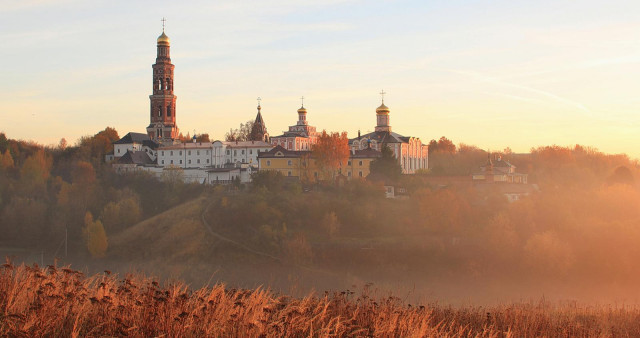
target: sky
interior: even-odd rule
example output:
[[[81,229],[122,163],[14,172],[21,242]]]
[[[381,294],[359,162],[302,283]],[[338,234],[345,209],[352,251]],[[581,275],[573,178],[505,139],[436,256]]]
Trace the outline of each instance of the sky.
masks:
[[[152,91],[152,67],[156,54],[156,39],[162,32],[161,18],[166,17],[166,33],[171,39],[171,56],[175,69],[176,118],[181,133],[209,133],[213,139],[221,139],[228,130],[256,117],[256,97],[262,97],[262,113],[269,133],[274,137],[295,123],[303,95],[309,123],[320,130],[348,132],[350,137],[375,129],[375,112],[383,88],[393,131],[406,136],[418,137],[424,142],[445,136],[457,144],[471,144],[487,150],[501,150],[509,146],[514,152],[528,152],[533,146],[582,144],[609,153],[624,153],[640,159],[640,2],[615,0],[549,1],[435,1],[281,0],[259,1],[148,1],[0,0],[0,130],[10,138],[32,140],[46,145],[57,144],[62,137],[72,144],[82,135],[92,135],[110,125],[122,136],[130,131],[143,132],[149,123],[149,96]]]

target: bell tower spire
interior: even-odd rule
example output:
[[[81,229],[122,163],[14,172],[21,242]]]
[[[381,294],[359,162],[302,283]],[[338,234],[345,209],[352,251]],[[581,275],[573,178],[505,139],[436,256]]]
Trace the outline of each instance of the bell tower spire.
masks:
[[[164,33],[166,19],[162,17],[163,31],[157,40],[157,52],[156,63],[152,65],[153,73],[152,95],[149,96],[150,100],[150,123],[147,128],[147,132],[150,138],[159,142],[171,142],[177,138],[179,131],[176,122],[176,97],[173,92],[174,88],[174,66],[171,62],[170,55],[170,38]]]

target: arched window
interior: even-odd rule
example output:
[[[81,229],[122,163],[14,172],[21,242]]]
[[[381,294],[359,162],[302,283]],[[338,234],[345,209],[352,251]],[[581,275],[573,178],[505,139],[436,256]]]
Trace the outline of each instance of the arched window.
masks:
[[[166,78],[166,90],[170,90],[170,79],[168,78]]]
[[[170,103],[167,107],[167,117],[170,117],[171,115],[171,105]]]
[[[158,115],[156,116],[161,117],[162,117],[162,112],[161,107],[158,107]]]

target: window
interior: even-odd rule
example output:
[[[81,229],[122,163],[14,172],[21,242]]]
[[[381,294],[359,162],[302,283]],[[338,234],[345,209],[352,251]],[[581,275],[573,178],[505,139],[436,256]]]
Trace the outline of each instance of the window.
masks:
[[[314,177],[317,178],[318,176],[318,172],[314,172]]]
[[[242,162],[243,163],[245,163],[245,159],[243,157]]]
[[[359,166],[362,166],[363,165],[363,161],[359,161]]]
[[[209,155],[209,150],[206,150],[206,155]]]
[[[234,150],[233,153],[235,157],[237,154],[237,150]]]
[[[172,159],[170,164],[174,164]]]
[[[170,151],[170,155],[173,156],[173,151]]]
[[[161,155],[164,156],[164,151],[161,151]]]
[[[347,174],[348,177],[351,177],[352,175],[353,174],[349,171]]]
[[[290,171],[288,171],[288,176],[292,176],[292,172]]]
[[[271,165],[271,161],[269,160],[267,160],[266,163],[267,166],[270,166]]]
[[[249,154],[252,154],[252,150],[249,150]]]
[[[349,160],[347,164],[349,166],[353,165],[352,164],[351,160]]]
[[[180,160],[180,164],[182,164],[182,160]]]
[[[228,155],[230,155],[230,150],[227,150],[226,153]]]
[[[191,155],[191,151],[189,150],[187,154],[190,155]]]
[[[120,149],[118,149],[118,153],[120,153]]]
[[[363,177],[363,172],[361,171],[359,171],[359,177]]]
[[[241,153],[243,156],[245,154],[245,150],[242,150]]]
[[[163,161],[162,159],[161,164],[164,164],[164,160]]]
[[[206,163],[209,164],[210,162],[210,160],[208,158]]]
[[[179,151],[179,155],[181,156],[182,155],[182,151]]]
[[[197,159],[197,163],[200,164],[200,159]]]
[[[191,160],[188,160],[188,164],[191,164]]]
[[[196,155],[200,155],[199,149],[198,151],[197,149]]]
[[[291,166],[292,165],[292,161],[290,160],[288,160],[288,166]]]

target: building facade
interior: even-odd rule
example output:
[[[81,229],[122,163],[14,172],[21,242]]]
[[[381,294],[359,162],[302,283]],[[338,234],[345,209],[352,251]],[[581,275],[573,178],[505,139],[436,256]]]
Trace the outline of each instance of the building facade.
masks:
[[[174,66],[171,62],[170,55],[170,38],[165,34],[164,30],[157,40],[157,54],[156,63],[152,66],[153,72],[152,95],[149,96],[150,100],[150,123],[147,128],[147,133],[150,139],[160,143],[171,143],[178,138],[179,132],[176,121],[176,104],[177,96],[174,95]]]
[[[349,140],[349,145],[352,150],[363,150],[369,148],[381,151],[383,144],[390,148],[401,166],[404,174],[412,174],[421,169],[428,169],[428,144],[423,144],[419,138],[415,137],[406,137],[392,131],[390,123],[390,110],[384,103],[384,99],[381,104],[376,110],[376,114],[377,124],[373,132],[363,135],[359,134],[357,138]]]
[[[328,179],[327,174],[318,165],[311,151],[298,151],[288,150],[279,145],[267,152],[261,153],[258,158],[259,168],[260,171],[273,171],[278,172],[287,177],[293,177],[305,182],[311,183]],[[357,178],[364,179],[370,174],[370,163],[382,155],[380,152],[371,148],[360,150],[352,150],[345,166],[339,169],[338,174],[348,179]]]
[[[302,105],[297,111],[298,115],[298,120],[296,124],[292,126],[289,126],[289,130],[284,132],[281,136],[271,137],[271,144],[274,146],[280,146],[291,151],[309,151],[315,142],[316,144],[318,134],[315,127],[308,124],[306,108]]]

